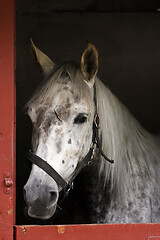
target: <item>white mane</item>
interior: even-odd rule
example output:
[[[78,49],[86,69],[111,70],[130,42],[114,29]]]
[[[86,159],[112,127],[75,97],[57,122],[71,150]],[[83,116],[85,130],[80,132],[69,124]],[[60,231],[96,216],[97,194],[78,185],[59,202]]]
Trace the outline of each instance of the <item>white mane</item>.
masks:
[[[100,133],[102,137],[102,147],[105,154],[110,158],[115,160],[115,164],[110,164],[101,157],[100,169],[100,173],[105,174],[106,184],[109,180],[112,189],[121,190],[125,183],[125,187],[132,177],[130,174],[132,173],[134,174],[137,170],[142,172],[142,176],[150,175],[153,169],[153,162],[151,165],[151,161],[156,161],[157,163],[159,152],[158,147],[155,142],[153,136],[143,129],[134,117],[130,113],[118,100],[111,92],[108,88],[104,86],[102,82],[97,78],[96,81],[97,94],[98,110],[100,121]]]

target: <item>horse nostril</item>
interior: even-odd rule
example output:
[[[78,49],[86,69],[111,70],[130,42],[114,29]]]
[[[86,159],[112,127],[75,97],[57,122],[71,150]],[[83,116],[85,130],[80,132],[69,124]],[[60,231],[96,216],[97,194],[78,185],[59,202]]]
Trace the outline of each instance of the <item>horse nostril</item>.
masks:
[[[57,200],[57,193],[55,192],[50,192],[50,201],[52,202],[56,202]]]
[[[50,208],[51,206],[56,204],[58,197],[58,193],[56,192],[52,192],[54,191],[50,192],[50,199],[48,204],[47,207]]]
[[[26,185],[23,187],[23,195],[26,199],[27,191],[28,191]]]
[[[23,188],[23,193],[24,199],[27,205],[29,204],[30,206],[31,204],[27,196],[27,194],[28,190],[26,186]]]
[[[23,193],[24,199],[26,202],[26,190],[27,189],[23,188]]]

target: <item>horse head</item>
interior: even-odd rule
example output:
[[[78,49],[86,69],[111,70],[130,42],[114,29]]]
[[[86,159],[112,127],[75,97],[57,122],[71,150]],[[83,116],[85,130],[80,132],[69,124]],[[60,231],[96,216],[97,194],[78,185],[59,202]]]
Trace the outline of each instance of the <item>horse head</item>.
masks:
[[[33,126],[32,143],[32,152],[46,161],[65,181],[69,181],[74,173],[78,165],[84,158],[90,149],[92,142],[92,131],[95,109],[93,98],[94,98],[94,92],[93,88],[98,68],[98,54],[94,45],[89,43],[83,54],[82,54],[80,66],[72,62],[67,62],[59,66],[56,66],[53,61],[34,45],[32,41],[31,41],[34,54],[43,71],[45,77],[44,81],[27,104],[27,112],[31,120]],[[43,170],[33,163],[32,168],[28,181],[24,187],[24,194],[25,200],[28,206],[28,215],[34,218],[44,219],[48,219],[55,213],[60,192],[62,188],[58,185],[56,181],[52,178]]]

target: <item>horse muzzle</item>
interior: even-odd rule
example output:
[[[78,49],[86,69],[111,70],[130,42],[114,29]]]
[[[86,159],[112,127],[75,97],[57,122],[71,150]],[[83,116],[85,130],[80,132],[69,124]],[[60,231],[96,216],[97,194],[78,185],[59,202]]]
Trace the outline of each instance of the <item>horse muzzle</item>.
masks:
[[[52,217],[56,210],[58,198],[59,196],[58,188],[57,184],[52,185],[52,187],[45,185],[40,185],[34,182],[34,183],[30,185],[28,182],[24,187],[24,198],[28,207],[28,215],[33,218],[44,219],[48,219]]]

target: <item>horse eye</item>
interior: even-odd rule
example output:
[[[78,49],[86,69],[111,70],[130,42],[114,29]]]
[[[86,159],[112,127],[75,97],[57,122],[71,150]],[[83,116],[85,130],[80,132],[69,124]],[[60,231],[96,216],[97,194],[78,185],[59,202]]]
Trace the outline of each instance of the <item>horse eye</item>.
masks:
[[[81,124],[86,122],[87,120],[87,116],[85,114],[81,113],[74,119],[74,123],[77,124]]]

